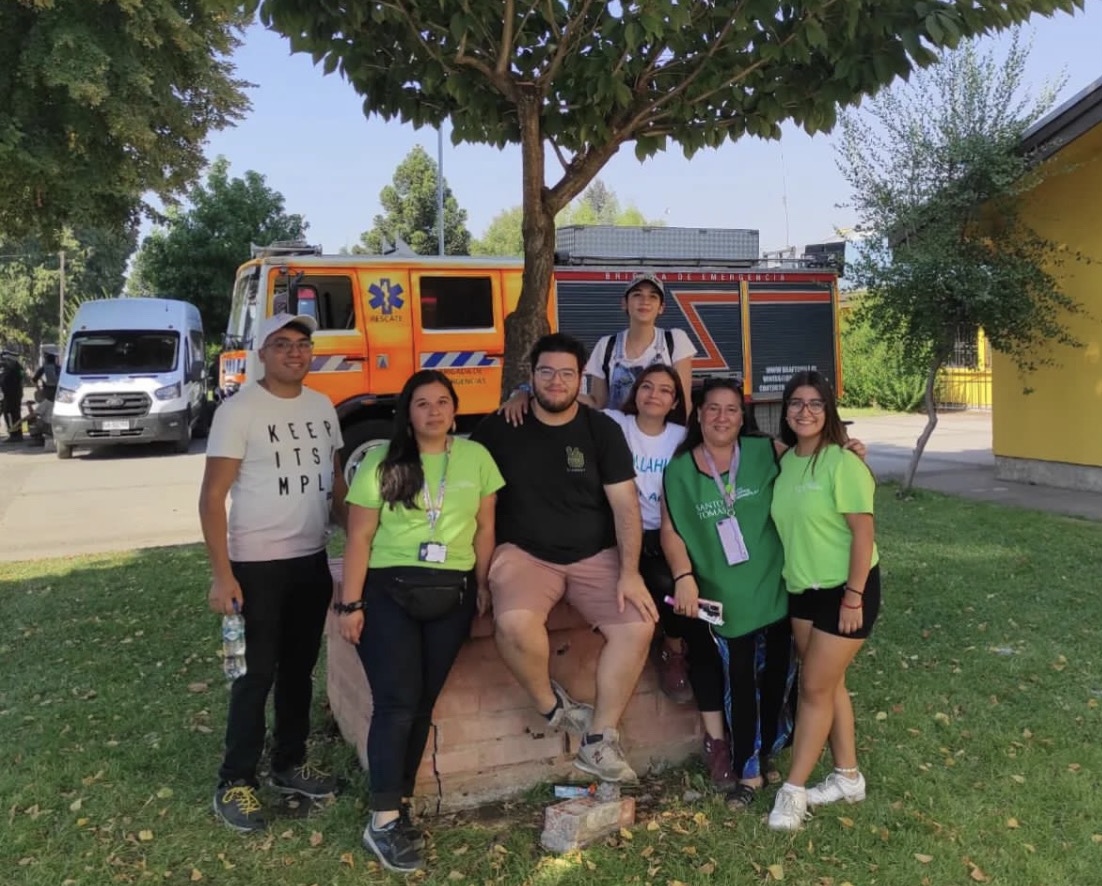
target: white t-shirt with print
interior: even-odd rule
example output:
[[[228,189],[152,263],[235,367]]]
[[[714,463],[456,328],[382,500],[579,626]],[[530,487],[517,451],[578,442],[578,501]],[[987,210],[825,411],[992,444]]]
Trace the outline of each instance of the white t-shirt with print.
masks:
[[[229,559],[241,562],[281,560],[311,555],[324,548],[333,493],[334,455],[343,445],[339,422],[329,398],[307,387],[295,398],[276,397],[259,384],[249,384],[217,408],[207,442],[207,456],[239,459],[242,463],[230,492],[231,502],[228,527]]]
[[[621,428],[633,457],[633,463],[636,474],[635,479],[641,509],[644,530],[658,529],[661,524],[661,500],[663,487],[662,480],[665,468],[677,447],[684,438],[686,431],[684,426],[669,422],[660,435],[652,436],[645,433],[638,427],[635,416],[626,415],[618,410],[604,409],[604,413],[614,420]]]
[[[613,335],[603,336],[594,347],[585,368],[585,374],[606,381],[609,388],[608,407],[620,408],[642,369],[657,363],[673,366],[681,360],[695,356],[697,352],[687,333],[680,329],[669,330],[672,341],[672,354],[668,350],[666,330],[656,328],[653,341],[638,357],[629,358],[625,352],[626,331]],[[610,378],[606,379],[604,367],[606,351],[610,347],[608,365]]]

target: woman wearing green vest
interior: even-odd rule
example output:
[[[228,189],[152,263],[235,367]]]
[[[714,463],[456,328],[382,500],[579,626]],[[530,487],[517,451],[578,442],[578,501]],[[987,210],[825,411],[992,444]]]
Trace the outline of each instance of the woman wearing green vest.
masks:
[[[789,611],[802,669],[799,696],[800,715],[794,736],[790,776],[778,793],[768,823],[775,830],[795,830],[802,826],[808,808],[841,801],[852,803],[865,799],[866,783],[857,766],[853,705],[844,681],[847,668],[871,632],[880,607],[880,580],[873,518],[875,481],[866,464],[845,449],[845,432],[830,385],[818,372],[798,372],[786,385],[782,401],[782,441],[792,447],[783,455],[771,511],[785,549],[784,577],[790,597]],[[805,787],[828,739],[835,768],[822,784]]]
[[[774,482],[778,474],[777,457],[784,447],[769,438],[745,435],[741,387],[729,379],[710,379],[704,384],[700,406],[690,415],[686,437],[664,475],[662,546],[675,580],[675,612],[695,618],[700,597],[723,603],[723,623],[712,628],[723,664],[725,683],[725,714],[730,735],[733,771],[739,782],[727,798],[728,807],[736,811],[750,806],[771,770],[771,758],[787,744],[792,730],[791,688],[795,677],[787,596],[782,578],[783,549],[770,515]]]
[[[405,799],[410,797],[429,734],[434,703],[469,632],[474,612],[485,610],[489,600],[487,574],[495,543],[494,520],[496,493],[505,483],[489,452],[478,443],[452,435],[458,399],[449,378],[435,370],[421,370],[410,378],[399,395],[390,445],[371,451],[360,465],[347,496],[349,517],[340,602],[334,605],[343,639],[355,644],[371,688],[373,708],[366,748],[371,778],[370,815],[362,840],[386,869],[406,874],[424,866],[424,836],[412,825]]]

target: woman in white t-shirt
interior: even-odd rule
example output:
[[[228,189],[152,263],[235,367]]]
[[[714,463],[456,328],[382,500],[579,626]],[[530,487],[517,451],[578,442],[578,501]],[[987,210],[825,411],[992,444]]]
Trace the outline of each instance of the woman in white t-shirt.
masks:
[[[644,532],[639,569],[659,613],[662,637],[658,650],[659,680],[664,693],[681,704],[695,699],[706,725],[723,734],[724,687],[722,663],[706,622],[676,614],[665,598],[675,596],[673,577],[663,555],[660,538],[663,471],[685,436],[686,400],[679,375],[670,365],[657,363],[644,368],[630,388],[622,410],[604,409],[605,413],[620,425],[632,454]],[[712,782],[721,790],[731,790],[737,782],[732,772],[730,751],[725,742],[709,739],[707,727],[704,752]]]
[[[624,310],[629,319],[628,328],[616,334],[602,337],[592,351],[584,372],[590,378],[589,397],[595,407],[620,409],[628,400],[628,394],[643,369],[656,363],[674,367],[684,391],[691,391],[691,362],[697,351],[686,333],[680,329],[663,330],[656,325],[664,310],[665,288],[659,279],[651,275],[641,275],[633,280],[624,293]]]

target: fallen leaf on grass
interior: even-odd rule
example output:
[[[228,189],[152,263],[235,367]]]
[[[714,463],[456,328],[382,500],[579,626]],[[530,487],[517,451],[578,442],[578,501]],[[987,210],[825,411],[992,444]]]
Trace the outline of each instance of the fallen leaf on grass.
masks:
[[[633,834],[627,828],[621,827],[619,834],[621,838],[627,841],[633,841]]]
[[[951,721],[949,715],[943,712],[939,712],[934,715],[934,720],[939,723],[943,725],[949,725]]]
[[[190,876],[190,880],[193,882],[197,882],[203,880],[204,876],[200,870],[196,868],[192,868]]]
[[[980,882],[988,882],[990,878],[986,874],[982,869],[977,866],[973,865],[970,872],[970,876],[973,881]]]
[[[785,875],[783,867],[781,864],[772,864],[774,865],[769,865],[767,869],[770,877],[776,881],[783,881]]]
[[[1078,773],[1081,769],[1081,765],[1077,763],[1070,763],[1067,768],[1069,772]]]
[[[885,721],[888,719],[888,715],[885,711],[880,711],[876,713],[875,718],[878,721]]]
[[[316,831],[311,833],[309,840],[309,844],[313,847],[320,846],[324,840],[323,833]]]
[[[693,815],[693,820],[698,826],[703,827],[708,824],[708,820],[706,815],[702,812],[698,812]]]
[[[189,692],[198,694],[206,692],[210,686],[205,682],[194,682],[188,684],[187,688]]]
[[[854,828],[854,821],[848,817],[842,816],[837,818],[841,825],[846,828]]]
[[[646,826],[647,831],[656,831],[660,829],[660,826],[656,819],[651,819]]]
[[[355,866],[353,853],[349,852],[341,853],[340,862],[352,868]]]
[[[1013,781],[1019,784],[1024,784],[1026,780],[1025,777],[1019,774],[1014,774],[1010,776]]]
[[[76,812],[80,810],[82,806],[82,798],[78,798],[69,805],[69,811]]]
[[[138,839],[142,842],[151,842],[154,838],[154,833],[150,830],[149,829],[139,831],[138,835]]]
[[[166,787],[161,787],[156,793],[156,797],[160,799],[167,799],[173,797],[173,789]]]
[[[695,846],[687,846],[682,848],[682,853],[689,856],[694,856],[697,854],[697,850]]]
[[[1091,839],[1093,843],[1098,844],[1102,844],[1102,834],[1092,834]]]
[[[639,853],[642,858],[649,858],[653,854],[654,850],[654,846],[646,846]]]
[[[88,824],[89,820],[87,817],[81,817],[76,820],[76,826],[82,827]]]
[[[452,855],[456,855],[456,856],[465,854],[469,849],[469,845],[465,844],[452,851]]]
[[[448,875],[448,879],[452,881],[456,881],[464,879],[465,875],[461,872],[456,870],[452,870]]]
[[[1009,817],[1006,822],[1006,827],[1010,829],[1016,829],[1020,827],[1020,825],[1017,819],[1013,817]]]
[[[929,855],[920,853],[915,853],[914,858],[918,861],[923,864],[928,864],[933,861],[933,856]]]
[[[712,860],[698,867],[698,871],[702,874],[707,875],[711,875],[716,869],[716,864]]]

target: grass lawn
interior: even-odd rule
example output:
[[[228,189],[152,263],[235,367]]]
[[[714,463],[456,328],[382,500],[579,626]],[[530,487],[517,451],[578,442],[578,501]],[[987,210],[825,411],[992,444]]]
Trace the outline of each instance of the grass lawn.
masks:
[[[811,886],[999,883],[1009,886],[1089,886],[1102,878],[1102,821],[1098,797],[1102,773],[1102,613],[1096,586],[1102,525],[926,495],[903,504],[886,488],[879,499],[886,604],[881,621],[852,674],[860,750],[871,793],[861,806],[822,809],[799,835],[774,835],[763,823],[771,796],[753,813],[734,818],[714,799],[683,803],[684,787],[700,777],[692,767],[646,782],[638,826],[580,854],[552,858],[537,848],[540,811],[550,792],[542,788],[496,817],[446,819],[433,826],[430,884],[751,884],[778,880]],[[12,882],[37,886],[137,883],[323,886],[390,881],[359,847],[365,783],[352,754],[318,719],[317,757],[348,780],[339,801],[304,818],[278,818],[267,835],[241,837],[216,824],[209,810],[227,699],[218,664],[218,620],[205,609],[207,574],[203,555],[194,547],[4,565],[0,582],[0,791],[3,798],[0,856]]]

